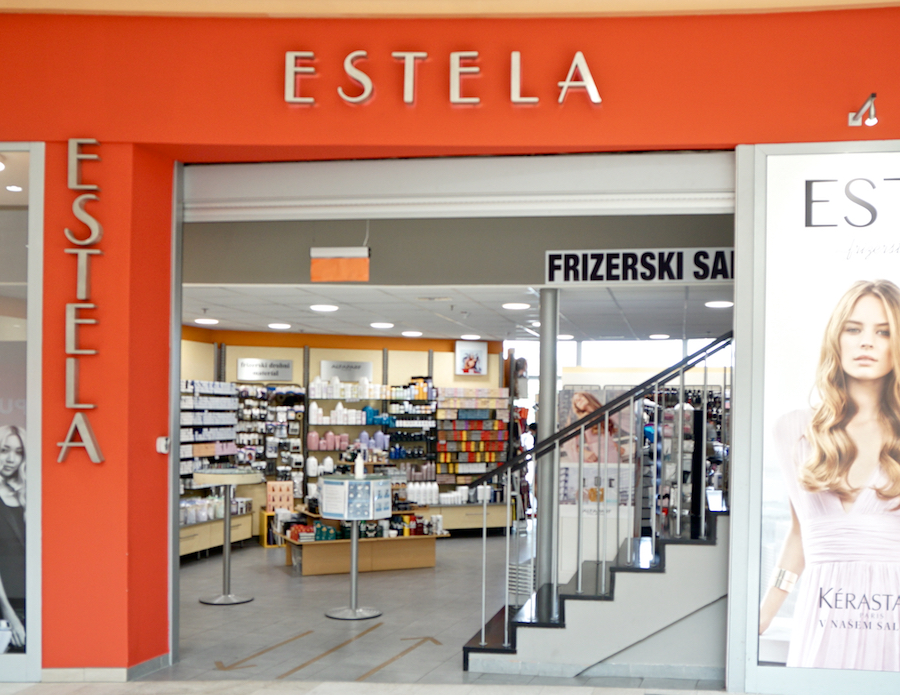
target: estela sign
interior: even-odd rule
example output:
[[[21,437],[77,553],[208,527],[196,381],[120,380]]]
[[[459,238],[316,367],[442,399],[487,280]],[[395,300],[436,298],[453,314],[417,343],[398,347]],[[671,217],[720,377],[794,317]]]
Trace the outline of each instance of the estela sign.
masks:
[[[64,441],[58,443],[60,450],[58,462],[64,461],[72,447],[84,448],[93,463],[102,463],[104,458],[87,414],[84,410],[94,409],[97,405],[79,402],[79,369],[81,356],[94,356],[98,354],[97,350],[80,347],[78,329],[80,325],[96,325],[98,320],[81,314],[98,309],[97,305],[91,302],[91,285],[90,280],[91,256],[102,255],[102,251],[94,247],[103,238],[103,229],[98,220],[85,210],[85,204],[90,201],[99,201],[99,196],[94,193],[81,193],[72,201],[72,214],[87,229],[74,232],[68,228],[63,229],[65,237],[75,247],[64,249],[65,253],[76,256],[76,302],[67,303],[65,313],[65,338],[66,372],[65,404],[67,409],[75,410],[72,420]],[[85,160],[100,160],[99,155],[80,151],[83,146],[98,146],[98,140],[83,138],[68,140],[67,172],[68,189],[76,191],[99,191],[99,185],[82,183],[80,176],[80,161]]]
[[[253,358],[242,358],[237,360],[237,381],[293,381],[293,360],[273,360]]]
[[[318,74],[315,64],[316,56],[314,51],[287,51],[285,58],[284,101],[291,104],[312,105],[316,103],[314,96],[304,95],[303,80]],[[463,78],[468,78],[468,84],[481,73],[478,51],[461,51],[449,53],[449,103],[454,104],[478,104],[481,100],[479,96],[464,93]],[[356,50],[349,53],[342,62],[345,75],[359,87],[349,93],[341,86],[336,87],[337,96],[345,102],[355,104],[368,102],[373,98],[374,86],[372,78],[362,69],[369,58],[366,50]],[[557,82],[559,90],[558,103],[563,105],[570,90],[583,90],[592,103],[599,105],[601,98],[584,54],[576,50],[565,78]],[[415,89],[418,66],[430,57],[426,51],[396,51],[389,54],[403,72],[403,94],[394,95],[408,105],[415,103]],[[537,104],[540,97],[523,94],[522,61],[521,51],[511,51],[509,64],[510,84],[509,101],[514,104]]]
[[[733,279],[734,255],[733,248],[645,249],[632,249],[547,251],[545,258],[545,283],[555,285],[616,284],[638,284],[680,282],[706,282],[729,281]]]

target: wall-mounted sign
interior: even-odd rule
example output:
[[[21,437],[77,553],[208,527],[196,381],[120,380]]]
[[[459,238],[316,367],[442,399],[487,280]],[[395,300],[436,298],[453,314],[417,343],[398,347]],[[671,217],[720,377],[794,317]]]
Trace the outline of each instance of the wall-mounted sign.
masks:
[[[336,361],[322,360],[320,368],[321,378],[327,381],[336,376],[341,382],[357,382],[364,377],[372,383],[373,375],[373,362]]]
[[[481,376],[487,374],[488,364],[488,349],[487,342],[481,341],[460,340],[455,343],[455,375]]]
[[[237,362],[237,381],[293,381],[293,360],[276,360],[253,358],[239,358]]]
[[[469,50],[449,53],[449,103],[454,104],[480,104],[481,98],[475,95],[472,82],[481,74],[482,67],[479,63],[479,51]],[[315,51],[287,51],[285,57],[284,101],[290,104],[313,105],[317,102],[313,96],[304,93],[303,84],[305,79],[317,75]],[[343,62],[344,73],[358,88],[347,91],[341,86],[336,87],[334,94],[346,103],[366,103],[373,99],[375,93],[373,80],[363,68],[370,59],[366,50],[356,50],[348,53]],[[601,104],[601,97],[583,52],[575,51],[566,74],[560,74],[556,85],[559,90],[557,104],[564,104],[569,90],[582,90],[593,104]],[[403,77],[402,101],[407,104],[414,104],[416,100],[415,90],[420,64],[430,59],[426,51],[394,51],[389,58],[402,67]],[[509,66],[485,66],[486,70],[507,70],[510,77],[510,104],[538,105],[540,97],[523,94],[523,78],[522,55],[520,51],[511,51]],[[378,56],[373,59],[385,60],[388,56]],[[396,98],[402,97],[398,91]]]
[[[545,251],[545,283],[556,285],[639,284],[677,282],[714,282],[731,281],[733,277],[734,248],[716,248],[575,250],[555,251]]]

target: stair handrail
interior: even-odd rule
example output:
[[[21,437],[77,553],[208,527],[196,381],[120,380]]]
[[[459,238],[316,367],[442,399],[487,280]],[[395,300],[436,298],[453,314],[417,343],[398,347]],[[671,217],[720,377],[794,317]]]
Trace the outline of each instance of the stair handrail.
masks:
[[[470,487],[476,487],[487,483],[508,471],[513,472],[525,467],[530,461],[538,459],[552,452],[557,446],[580,434],[581,430],[597,425],[608,416],[625,408],[635,399],[643,397],[653,392],[656,385],[670,380],[682,370],[686,371],[731,344],[734,331],[728,331],[703,348],[683,359],[578,420],[564,427],[549,437],[535,443],[532,448],[509,459],[500,466],[480,476],[470,483]]]

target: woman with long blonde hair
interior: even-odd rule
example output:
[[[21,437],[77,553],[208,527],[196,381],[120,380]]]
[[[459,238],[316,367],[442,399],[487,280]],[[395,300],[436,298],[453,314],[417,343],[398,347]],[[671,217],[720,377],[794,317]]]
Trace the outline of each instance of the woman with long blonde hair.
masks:
[[[790,499],[792,524],[760,611],[760,634],[764,633],[796,583],[797,592],[787,666],[900,671],[900,389],[894,365],[900,357],[900,288],[888,280],[856,282],[839,301],[826,327],[816,377],[820,403],[811,410],[797,411],[783,416],[775,426],[775,444]]]
[[[26,435],[23,429],[12,425],[2,425],[0,429],[0,616],[9,623],[12,632],[11,651],[23,651],[25,644],[25,452]]]

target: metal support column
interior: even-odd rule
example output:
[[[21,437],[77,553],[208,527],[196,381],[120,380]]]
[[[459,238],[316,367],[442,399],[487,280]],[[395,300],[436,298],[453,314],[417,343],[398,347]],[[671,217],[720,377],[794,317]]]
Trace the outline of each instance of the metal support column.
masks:
[[[559,289],[545,288],[540,290],[540,390],[538,418],[538,440],[546,439],[556,432],[557,422],[557,350],[559,295]],[[536,537],[537,548],[536,589],[552,582],[556,560],[554,553],[557,520],[553,514],[558,491],[554,486],[553,453],[541,457],[536,463],[537,530]]]

